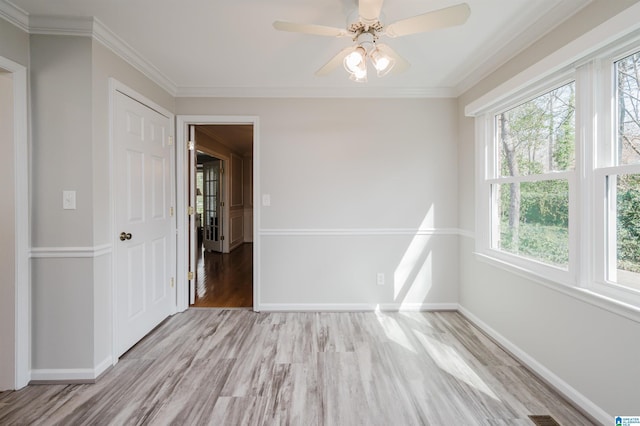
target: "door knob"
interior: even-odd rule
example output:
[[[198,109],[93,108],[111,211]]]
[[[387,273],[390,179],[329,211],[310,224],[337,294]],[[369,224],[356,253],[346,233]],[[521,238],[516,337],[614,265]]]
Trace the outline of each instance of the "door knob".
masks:
[[[120,240],[122,241],[129,240],[132,238],[132,234],[130,233],[121,232],[120,236]]]

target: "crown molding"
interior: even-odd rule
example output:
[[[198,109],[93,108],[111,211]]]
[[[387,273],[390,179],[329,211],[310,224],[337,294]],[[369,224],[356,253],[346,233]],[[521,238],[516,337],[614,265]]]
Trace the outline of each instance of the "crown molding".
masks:
[[[26,32],[29,32],[29,16],[27,12],[13,4],[7,0],[0,0],[0,17],[11,23]]]
[[[94,19],[90,17],[56,16],[43,15],[29,15],[29,33],[41,35],[63,35],[93,37],[93,27]]]
[[[93,38],[102,44],[161,87],[170,94],[175,97],[178,90],[176,84],[160,71],[157,67],[147,60],[133,48],[97,19],[93,17]]]
[[[456,75],[450,80],[458,82],[454,89],[455,97],[460,96],[494,72],[547,34],[591,3],[594,0],[564,0],[558,2],[543,15],[535,21],[527,20],[523,22],[515,22],[511,25],[524,26],[524,30],[514,38],[505,37],[504,33],[499,33],[495,37],[499,42],[489,47],[487,51],[480,53],[475,64],[467,68],[465,73]],[[539,34],[542,27],[542,35]],[[523,13],[524,18],[528,15]]]
[[[455,90],[451,88],[422,88],[418,87],[412,88],[375,87],[256,87],[178,87],[175,97],[205,97],[228,98],[414,98],[418,99],[425,98],[456,98]]]
[[[48,35],[63,35],[91,37],[106,47],[170,94],[175,97],[178,90],[176,85],[156,67],[95,17],[58,16],[44,15],[31,15],[6,0],[0,0],[0,17],[12,23],[29,34]]]

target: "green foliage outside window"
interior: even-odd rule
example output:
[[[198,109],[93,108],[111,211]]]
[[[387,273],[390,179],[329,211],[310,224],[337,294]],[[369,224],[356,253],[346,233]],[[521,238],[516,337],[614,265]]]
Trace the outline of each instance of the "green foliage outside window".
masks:
[[[619,175],[617,178],[617,222],[616,226],[617,230],[617,265],[619,269],[633,272],[640,273],[640,175],[634,174],[632,175]]]
[[[497,185],[501,227],[498,247],[505,251],[556,265],[566,266],[568,262],[569,186],[567,179],[550,179],[554,172],[563,172],[575,168],[575,84],[569,83],[496,116],[496,123],[500,147],[499,170],[502,177],[537,176],[536,180]]]
[[[509,226],[510,204],[511,184],[500,185],[500,219],[501,223],[500,242],[500,248],[505,251],[560,266],[567,265],[569,256],[568,243],[568,182],[564,180],[553,180],[549,181],[527,182],[512,185],[520,185],[520,221],[518,226]]]

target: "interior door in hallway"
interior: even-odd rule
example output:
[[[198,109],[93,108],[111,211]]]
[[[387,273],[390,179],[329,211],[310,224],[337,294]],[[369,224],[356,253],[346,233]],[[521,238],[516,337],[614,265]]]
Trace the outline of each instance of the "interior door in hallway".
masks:
[[[170,209],[172,193],[171,165],[173,156],[170,141],[171,122],[169,118],[119,92],[116,92],[114,131],[115,208],[116,240],[114,256],[115,264],[115,333],[116,356],[120,356],[143,337],[171,313],[175,304],[175,291],[172,283],[175,260],[175,239]]]
[[[223,173],[222,160],[217,159],[203,165],[204,206],[203,223],[203,244],[206,251],[223,252],[223,233],[222,194],[222,177]]]

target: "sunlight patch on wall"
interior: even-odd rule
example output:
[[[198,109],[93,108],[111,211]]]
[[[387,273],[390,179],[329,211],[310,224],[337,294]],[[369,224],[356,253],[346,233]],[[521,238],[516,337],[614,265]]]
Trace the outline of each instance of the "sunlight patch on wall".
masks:
[[[394,301],[403,303],[406,302],[423,302],[427,295],[431,287],[432,263],[432,254],[429,247],[431,236],[425,235],[417,235],[413,237],[412,241],[394,272]]]
[[[393,283],[394,287],[394,300],[402,304],[407,303],[420,303],[424,301],[431,287],[432,259],[429,246],[431,241],[431,235],[426,235],[419,232],[412,237],[412,240],[395,270]],[[431,206],[422,221],[418,228],[419,231],[424,231],[432,229],[434,221],[433,205]]]

